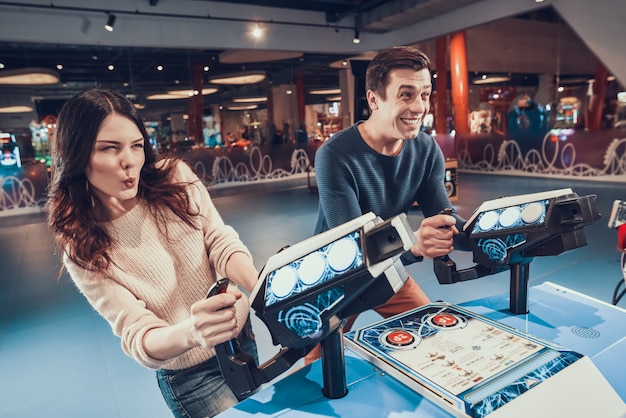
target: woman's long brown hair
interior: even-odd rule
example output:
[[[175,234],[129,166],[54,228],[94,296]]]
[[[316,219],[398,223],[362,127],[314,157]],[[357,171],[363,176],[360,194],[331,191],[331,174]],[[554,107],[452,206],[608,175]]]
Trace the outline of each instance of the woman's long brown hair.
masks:
[[[139,113],[123,95],[107,89],[94,88],[85,91],[68,100],[59,113],[56,145],[52,154],[52,176],[46,209],[48,216],[48,223],[52,230],[57,245],[61,253],[66,252],[70,259],[81,267],[102,273],[112,262],[108,252],[113,242],[94,212],[94,203],[98,204],[97,197],[89,192],[85,170],[89,162],[92,148],[101,125],[105,118],[113,113],[126,117],[134,122],[144,138],[145,163],[141,171],[138,194],[139,199],[147,204],[158,225],[165,227],[162,209],[168,208],[187,224],[197,228],[194,218],[198,214],[191,208],[186,188],[187,184],[171,182],[171,173],[176,164],[161,164],[157,167],[157,158]]]

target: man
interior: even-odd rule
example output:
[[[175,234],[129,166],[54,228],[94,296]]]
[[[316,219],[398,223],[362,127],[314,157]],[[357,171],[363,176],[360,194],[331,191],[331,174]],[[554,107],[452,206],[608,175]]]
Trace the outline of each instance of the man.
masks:
[[[316,178],[319,191],[319,214],[315,234],[337,226],[370,211],[384,219],[409,211],[417,201],[425,217],[415,234],[418,242],[400,258],[405,265],[428,258],[433,258],[449,254],[454,249],[453,242],[461,249],[467,249],[468,245],[458,233],[465,221],[453,211],[452,215],[440,214],[443,209],[451,206],[444,187],[445,160],[442,153],[434,139],[420,130],[424,119],[429,112],[432,88],[429,59],[425,54],[412,47],[394,47],[381,52],[369,63],[366,74],[366,97],[371,112],[370,117],[334,135],[317,151],[315,160]],[[374,309],[385,318],[428,303],[430,299],[410,277],[405,285],[386,303]],[[319,356],[319,350],[313,350],[304,361],[308,362]],[[355,320],[356,316],[347,319],[344,330],[349,329]]]

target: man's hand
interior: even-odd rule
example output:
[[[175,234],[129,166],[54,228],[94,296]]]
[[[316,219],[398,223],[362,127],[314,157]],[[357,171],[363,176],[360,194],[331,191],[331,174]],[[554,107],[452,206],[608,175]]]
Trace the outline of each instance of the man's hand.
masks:
[[[426,258],[434,258],[447,255],[454,250],[453,243],[453,236],[459,233],[456,227],[456,219],[449,215],[443,214],[439,214],[424,219],[419,228],[415,233],[417,240],[416,244],[411,249],[411,253],[416,256],[422,256]]]

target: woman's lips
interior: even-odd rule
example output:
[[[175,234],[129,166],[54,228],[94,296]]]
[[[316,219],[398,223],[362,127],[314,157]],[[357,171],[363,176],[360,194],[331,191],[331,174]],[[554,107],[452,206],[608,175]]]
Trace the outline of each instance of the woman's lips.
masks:
[[[125,179],[123,183],[127,186],[126,187],[130,189],[131,188],[135,186],[136,180],[133,178],[128,178],[130,179]]]

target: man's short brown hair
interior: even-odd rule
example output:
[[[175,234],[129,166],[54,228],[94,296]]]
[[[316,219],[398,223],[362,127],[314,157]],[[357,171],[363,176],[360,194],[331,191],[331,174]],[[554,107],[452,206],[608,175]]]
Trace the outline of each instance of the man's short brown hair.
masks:
[[[382,99],[386,99],[386,89],[388,82],[388,75],[392,70],[400,68],[407,68],[419,71],[426,68],[431,71],[431,63],[428,57],[424,53],[417,49],[409,46],[396,46],[380,51],[369,64],[366,71],[366,81],[365,83],[366,91],[371,90],[378,94]]]

